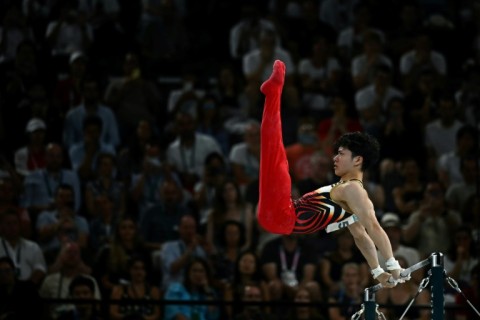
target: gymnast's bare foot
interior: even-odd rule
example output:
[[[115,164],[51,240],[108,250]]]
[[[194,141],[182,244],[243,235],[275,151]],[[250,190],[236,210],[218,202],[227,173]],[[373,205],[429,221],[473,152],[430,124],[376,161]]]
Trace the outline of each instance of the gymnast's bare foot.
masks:
[[[269,79],[268,79],[262,84],[260,89],[262,93],[266,95],[273,92],[281,90],[283,87],[285,75],[285,64],[280,60],[275,60],[272,73]]]

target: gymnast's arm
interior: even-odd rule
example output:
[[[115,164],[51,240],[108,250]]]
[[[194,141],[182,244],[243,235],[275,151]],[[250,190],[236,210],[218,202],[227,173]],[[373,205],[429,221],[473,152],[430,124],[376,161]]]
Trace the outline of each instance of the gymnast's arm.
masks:
[[[369,198],[365,189],[359,183],[347,183],[337,187],[335,191],[335,200],[345,203],[351,211],[356,214],[359,219],[360,224],[358,223],[353,224],[348,227],[354,239],[357,246],[362,253],[371,269],[376,269],[379,265],[376,246],[386,259],[393,257],[393,254],[389,238],[379,224],[375,216],[373,205]],[[390,274],[386,272],[377,279],[385,285],[384,281],[388,280]]]

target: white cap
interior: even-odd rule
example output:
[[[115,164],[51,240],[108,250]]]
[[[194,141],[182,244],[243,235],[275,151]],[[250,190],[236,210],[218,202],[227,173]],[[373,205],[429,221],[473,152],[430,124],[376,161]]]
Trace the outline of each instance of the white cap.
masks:
[[[383,228],[392,227],[399,227],[401,226],[401,222],[399,217],[396,213],[388,212],[384,214],[381,219],[381,224]]]
[[[70,54],[69,63],[71,64],[76,60],[80,58],[82,58],[86,59],[86,57],[84,53],[80,51],[75,51]]]
[[[44,130],[46,129],[46,125],[44,121],[38,118],[31,118],[27,124],[26,129],[25,129],[27,133],[30,133],[40,129]]]

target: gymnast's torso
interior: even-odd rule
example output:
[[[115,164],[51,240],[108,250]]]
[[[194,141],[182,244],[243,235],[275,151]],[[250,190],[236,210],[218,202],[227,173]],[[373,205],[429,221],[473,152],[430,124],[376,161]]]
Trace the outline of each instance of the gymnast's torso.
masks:
[[[304,195],[300,198],[293,201],[296,215],[296,222],[292,233],[313,233],[317,231],[325,229],[329,225],[340,221],[344,221],[351,217],[355,218],[349,221],[353,222],[357,221],[354,214],[344,209],[339,203],[334,201],[331,197],[331,191],[338,186],[352,180],[342,181],[329,185],[320,188]],[[348,223],[343,226],[341,224],[340,227],[335,230],[348,226]],[[352,179],[355,181],[361,182],[360,180]]]

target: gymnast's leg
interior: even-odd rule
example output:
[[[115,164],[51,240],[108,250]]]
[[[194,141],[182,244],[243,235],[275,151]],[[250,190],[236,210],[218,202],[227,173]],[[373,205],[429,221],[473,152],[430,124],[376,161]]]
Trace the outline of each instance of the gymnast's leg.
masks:
[[[262,84],[261,90],[265,97],[264,109],[261,127],[261,157],[260,161],[259,194],[258,220],[261,226],[268,232],[281,234],[291,234],[295,225],[296,217],[294,205],[291,196],[291,179],[289,173],[289,169],[282,138],[282,130],[280,114],[280,104],[285,75],[285,66],[282,61],[276,60],[273,67],[273,72],[269,79]]]

